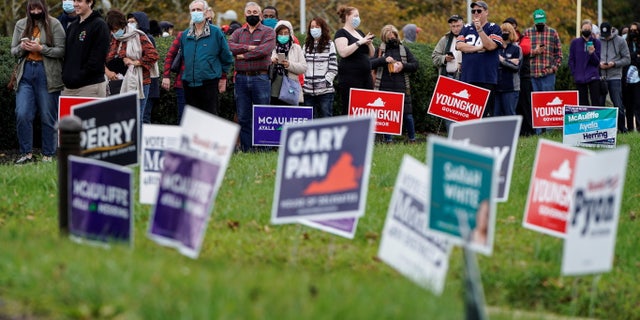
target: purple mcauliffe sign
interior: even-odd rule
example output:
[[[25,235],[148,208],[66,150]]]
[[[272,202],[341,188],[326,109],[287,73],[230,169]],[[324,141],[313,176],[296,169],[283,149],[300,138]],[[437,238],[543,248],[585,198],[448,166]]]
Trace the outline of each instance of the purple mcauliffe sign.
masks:
[[[285,106],[263,105],[254,105],[253,110],[253,124],[252,141],[253,145],[272,146],[279,146],[282,129],[285,124],[303,123],[312,120],[313,116],[313,108],[302,106]]]
[[[69,156],[69,171],[69,226],[71,238],[81,242],[85,240],[97,243],[106,243],[114,241],[132,242],[132,196],[131,192],[132,180],[132,173],[131,169],[115,165],[102,161],[74,156]]]
[[[159,185],[157,200],[152,212],[152,218],[150,224],[148,236],[157,243],[177,248],[181,253],[194,259],[198,257],[209,217],[212,210],[214,198],[218,183],[217,179],[220,165],[188,154],[177,151],[165,150],[164,155],[164,165]]]

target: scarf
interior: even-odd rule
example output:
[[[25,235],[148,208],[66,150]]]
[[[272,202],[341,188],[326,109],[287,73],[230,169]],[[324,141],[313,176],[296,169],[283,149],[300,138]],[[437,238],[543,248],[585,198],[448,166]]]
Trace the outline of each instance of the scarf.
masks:
[[[118,52],[120,51],[120,47],[124,41],[127,43],[126,52],[126,57],[127,57],[133,60],[140,60],[143,54],[140,39],[140,35],[145,33],[139,30],[130,28],[127,25],[125,33],[123,36],[116,38],[120,43],[118,48]],[[138,99],[144,99],[145,97],[143,89],[143,71],[141,67],[136,67],[130,64],[124,77],[120,93],[137,91]]]

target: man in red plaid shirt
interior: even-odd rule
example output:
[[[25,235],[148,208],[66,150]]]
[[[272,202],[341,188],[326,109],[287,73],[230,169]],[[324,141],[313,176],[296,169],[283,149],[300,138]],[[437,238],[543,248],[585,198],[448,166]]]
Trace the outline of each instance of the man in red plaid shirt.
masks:
[[[562,62],[562,56],[561,43],[558,34],[556,30],[547,26],[546,23],[547,19],[546,14],[541,8],[534,11],[533,16],[535,26],[526,30],[522,37],[529,37],[531,42],[530,72],[532,80],[533,91],[551,91],[555,90],[555,74]]]

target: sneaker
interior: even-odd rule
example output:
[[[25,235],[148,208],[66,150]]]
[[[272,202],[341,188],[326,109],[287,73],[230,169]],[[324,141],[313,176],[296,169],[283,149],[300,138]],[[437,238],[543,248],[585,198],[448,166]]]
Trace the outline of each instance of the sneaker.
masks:
[[[27,154],[23,155],[18,159],[15,162],[16,165],[20,165],[29,163],[34,161],[35,160],[32,155],[25,155]]]
[[[43,162],[52,162],[52,157],[50,156],[43,156],[41,160]]]

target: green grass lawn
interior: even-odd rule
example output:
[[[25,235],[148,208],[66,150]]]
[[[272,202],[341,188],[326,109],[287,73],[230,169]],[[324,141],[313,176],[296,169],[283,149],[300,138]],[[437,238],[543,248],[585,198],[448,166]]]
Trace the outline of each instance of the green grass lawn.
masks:
[[[375,145],[365,217],[361,219],[355,239],[348,240],[298,225],[269,225],[277,158],[277,153],[237,154],[233,156],[215,204],[200,256],[196,261],[183,256],[175,250],[157,245],[146,237],[151,207],[136,203],[134,244],[132,248],[120,245],[107,249],[77,244],[59,236],[57,226],[57,164],[39,163],[22,167],[0,166],[0,318],[71,319],[454,319],[463,319],[462,253],[459,247],[453,250],[443,296],[436,296],[412,283],[376,258],[380,236],[395,180],[403,154],[409,154],[423,162],[426,158],[426,143],[412,144]],[[487,303],[491,306],[490,318],[505,319],[519,318],[532,319],[591,316],[606,319],[632,319],[640,316],[640,257],[637,253],[640,243],[637,216],[640,212],[640,135],[633,133],[619,137],[619,144],[629,144],[631,148],[612,272],[600,276],[560,277],[562,240],[522,228],[522,218],[538,138],[520,138],[508,202],[499,204],[494,252],[491,257],[478,256]],[[562,139],[557,131],[543,136],[558,141]]]

